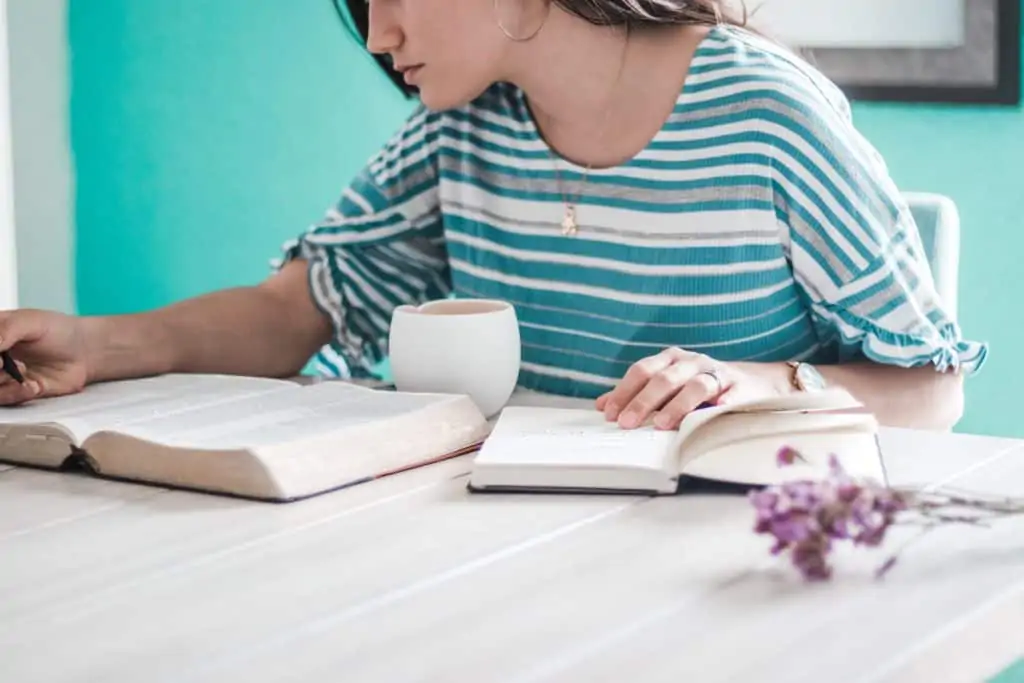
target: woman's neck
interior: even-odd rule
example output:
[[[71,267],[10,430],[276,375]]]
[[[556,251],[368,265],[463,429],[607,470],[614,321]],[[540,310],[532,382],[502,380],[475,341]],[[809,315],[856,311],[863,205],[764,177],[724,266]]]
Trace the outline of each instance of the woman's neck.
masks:
[[[636,41],[636,34],[630,35],[624,27],[597,27],[568,14],[553,4],[544,26],[531,41],[514,45],[509,54],[507,79],[525,92],[536,116],[563,125],[592,125],[614,98],[628,65],[631,44]]]
[[[547,142],[562,155],[582,165],[611,166],[635,155],[661,127],[674,105],[686,76],[693,53],[707,30],[699,27],[670,27],[629,31],[622,27],[598,27],[552,6],[550,15],[543,28],[530,42],[516,43],[510,51],[506,73],[502,79],[514,84],[525,93],[535,120]]]

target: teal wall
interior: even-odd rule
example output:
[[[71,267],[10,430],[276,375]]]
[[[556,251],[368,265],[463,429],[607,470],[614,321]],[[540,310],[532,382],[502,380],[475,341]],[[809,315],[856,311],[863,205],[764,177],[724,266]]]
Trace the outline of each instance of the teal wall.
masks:
[[[1021,298],[1024,282],[1024,109],[886,105],[865,102],[854,107],[857,126],[882,152],[898,185],[905,190],[927,190],[945,194],[956,200],[962,221],[959,320],[966,335],[991,342],[991,356],[983,371],[968,382],[967,412],[958,430],[1024,437],[1024,421],[1020,418],[1019,387],[1024,386],[1024,363],[1018,353],[1024,346],[1024,308]]]
[[[79,310],[84,313],[135,311],[219,288],[257,282],[268,274],[268,260],[277,256],[282,241],[296,235],[320,217],[355,172],[406,115],[409,105],[379,77],[337,20],[329,0],[214,0],[210,2],[159,2],[152,0],[69,0],[72,142],[76,173],[77,291]]]
[[[77,296],[82,313],[123,312],[149,308],[222,287],[258,282],[281,243],[317,219],[354,173],[396,127],[410,108],[341,30],[328,0],[220,0],[206,3],[176,3],[145,0],[70,0],[72,142],[76,162]],[[1018,416],[1016,387],[1024,385],[1024,364],[1013,354],[1024,347],[1024,320],[1013,296],[1024,281],[1020,260],[1024,246],[1024,109],[858,104],[854,111],[861,130],[882,150],[900,187],[945,192],[958,202],[964,222],[961,299],[961,323],[969,335],[992,342],[992,358],[985,372],[970,382],[963,430],[1024,437],[1024,422]]]

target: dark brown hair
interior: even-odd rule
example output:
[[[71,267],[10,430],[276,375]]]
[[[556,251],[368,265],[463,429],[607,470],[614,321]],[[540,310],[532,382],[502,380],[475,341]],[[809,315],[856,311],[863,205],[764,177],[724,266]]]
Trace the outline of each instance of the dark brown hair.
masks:
[[[627,25],[638,28],[646,26],[669,25],[713,25],[722,24],[745,25],[747,20],[746,10],[741,2],[741,12],[737,13],[729,8],[724,0],[550,0],[562,9],[593,24],[603,26],[616,26]],[[368,35],[369,12],[367,0],[343,0],[332,0],[343,22],[364,46]],[[375,59],[395,85],[408,95],[412,95],[415,91],[404,83],[401,76],[392,69],[386,56],[374,55]]]
[[[738,14],[727,7],[723,0],[551,0],[564,10],[597,25],[629,25],[635,27],[662,25],[711,25],[723,23],[742,25],[746,23],[746,11],[741,2],[742,12]]]

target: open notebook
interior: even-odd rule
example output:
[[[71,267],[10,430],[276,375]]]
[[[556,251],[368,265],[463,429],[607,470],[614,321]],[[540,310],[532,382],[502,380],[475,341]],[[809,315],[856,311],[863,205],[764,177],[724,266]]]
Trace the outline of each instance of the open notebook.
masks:
[[[42,400],[17,407],[0,407],[0,461],[52,469],[80,465],[101,476],[273,501],[296,500],[470,451],[486,437],[490,426],[469,397],[380,391],[335,381],[303,385],[292,381],[215,375],[166,375],[157,377],[91,385],[79,394]]]
[[[679,491],[681,482],[692,479],[743,486],[761,486],[795,478],[826,476],[830,454],[835,454],[851,474],[885,483],[885,474],[876,439],[878,426],[874,416],[844,390],[832,389],[823,392],[805,393],[729,406],[704,408],[688,415],[676,431],[658,430],[651,425],[625,431],[593,409],[510,406],[502,412],[489,438],[474,459],[468,486],[473,491],[565,491],[670,494]],[[777,465],[776,455],[784,445],[798,449],[807,460],[782,469]]]

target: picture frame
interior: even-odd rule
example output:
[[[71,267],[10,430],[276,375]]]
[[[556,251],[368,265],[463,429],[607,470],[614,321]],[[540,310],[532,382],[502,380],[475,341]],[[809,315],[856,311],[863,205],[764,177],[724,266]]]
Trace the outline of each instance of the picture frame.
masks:
[[[1021,104],[1021,0],[962,0],[962,43],[955,46],[854,46],[799,48],[800,53],[840,87],[851,100],[886,102],[1017,106]]]

